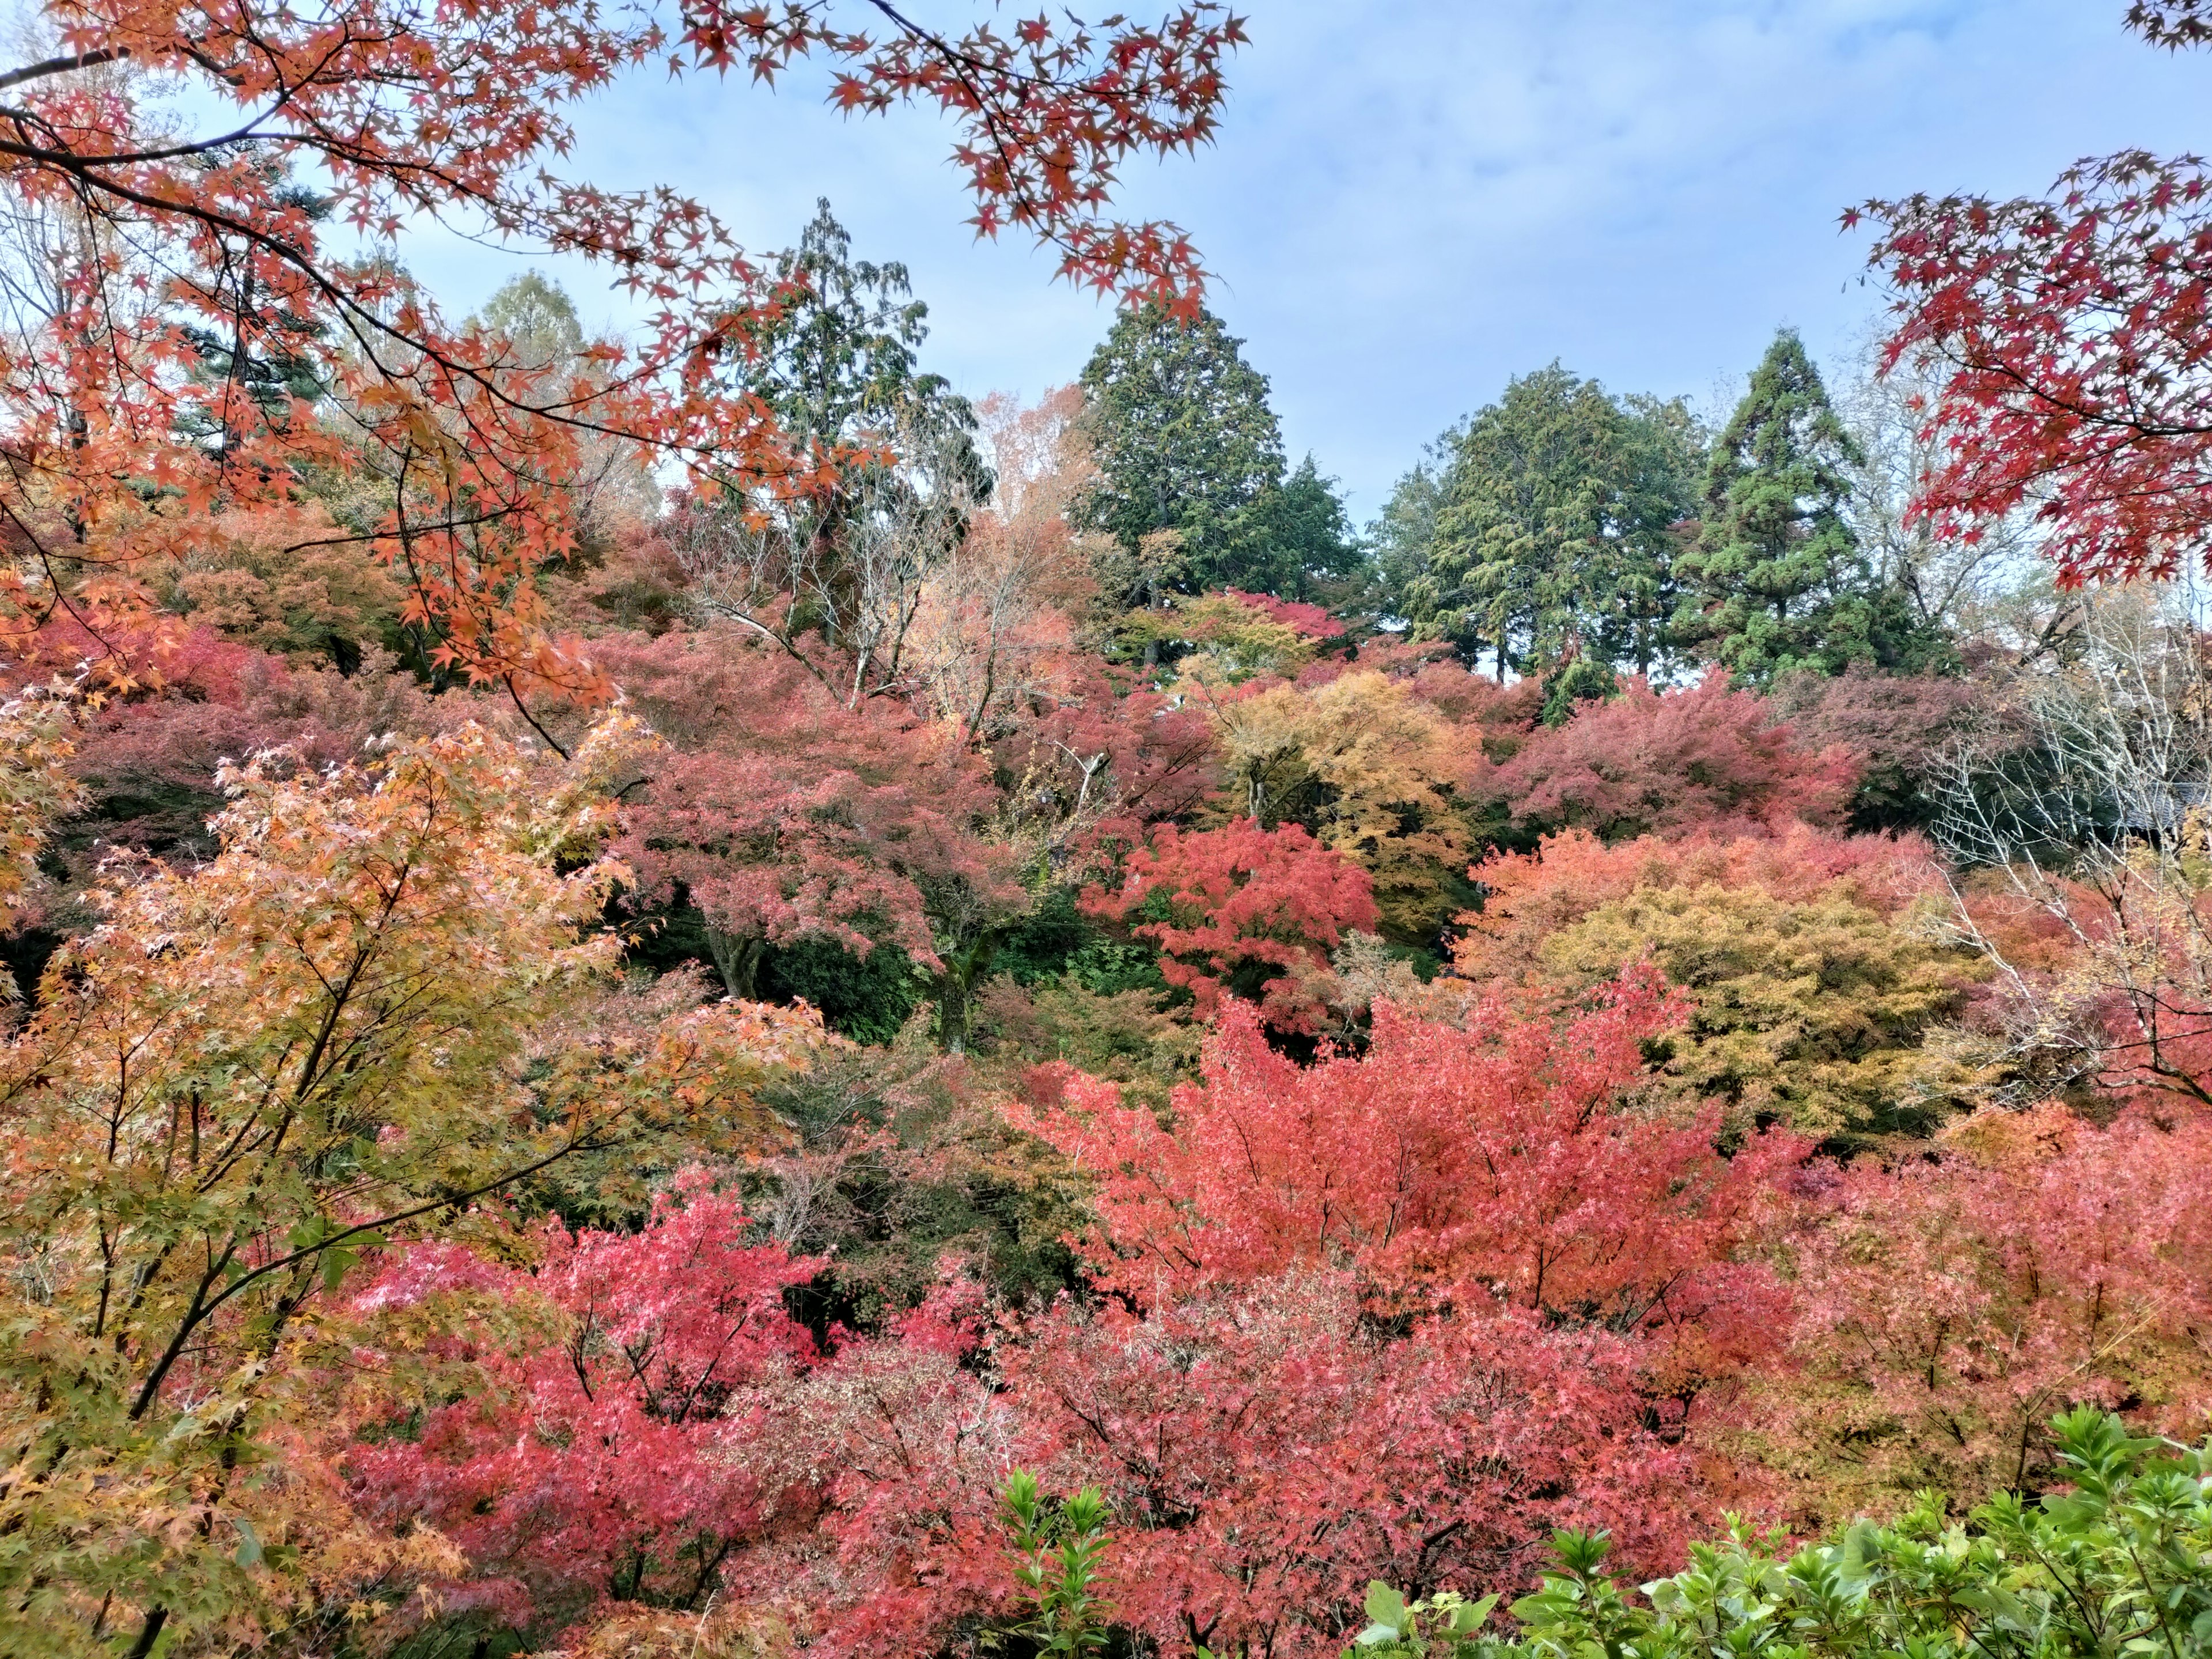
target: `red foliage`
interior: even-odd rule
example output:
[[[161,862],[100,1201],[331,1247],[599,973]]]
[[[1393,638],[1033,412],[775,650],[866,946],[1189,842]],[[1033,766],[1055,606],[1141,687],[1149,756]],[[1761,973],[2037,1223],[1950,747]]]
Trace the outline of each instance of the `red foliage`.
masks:
[[[889,7],[857,8],[883,34],[838,27],[832,3],[738,8],[708,0],[673,20],[655,8],[356,5],[343,15],[281,3],[244,14],[155,0],[87,0],[42,8],[55,40],[6,74],[28,131],[9,159],[9,183],[28,213],[66,216],[71,234],[37,256],[46,319],[0,368],[3,436],[23,471],[6,489],[7,556],[0,561],[0,638],[26,655],[56,616],[88,617],[106,637],[148,613],[147,575],[244,538],[282,553],[349,544],[389,564],[408,586],[404,619],[428,634],[439,660],[491,683],[546,680],[578,693],[605,690],[574,642],[555,639],[536,578],[578,550],[595,445],[635,446],[714,487],[804,492],[828,483],[837,458],[794,445],[727,375],[786,301],[700,203],[664,188],[615,191],[559,174],[574,137],[566,112],[627,71],[728,74],[769,86],[806,57],[829,60],[831,102],[851,112],[913,102],[951,116],[982,235],[1012,226],[1058,249],[1069,279],[1194,308],[1200,267],[1176,228],[1107,217],[1114,173],[1133,154],[1171,154],[1211,137],[1242,21],[1209,0],[1173,10],[1157,26],[1036,18],[1012,29],[921,30]],[[635,348],[600,343],[581,364],[530,366],[501,336],[447,323],[395,262],[354,258],[356,237],[393,238],[410,222],[458,217],[493,237],[600,265],[651,317]],[[348,471],[373,452],[385,468],[369,497],[394,504],[365,534],[335,528],[295,500],[301,473]],[[207,373],[197,335],[220,339],[241,366],[311,361],[341,414],[325,419],[270,375]]]
[[[2168,161],[2133,151],[2079,164],[2059,177],[2048,199],[1917,197],[1863,207],[1882,230],[1870,257],[1899,292],[1898,326],[1884,347],[1884,365],[1931,360],[1945,371],[1926,422],[1945,447],[1920,488],[1917,506],[1944,533],[1972,538],[1982,523],[2032,501],[2063,585],[2148,574],[2168,577],[2202,546],[2202,526],[2212,505],[2212,395],[2199,369],[2212,343],[2206,314],[2212,303],[2212,172],[2193,156]]]
[[[1059,695],[1027,700],[1012,710],[1008,730],[993,739],[990,754],[1014,804],[1052,823],[1054,848],[1085,855],[1135,845],[1148,825],[1194,811],[1220,783],[1212,728],[1202,708],[1180,704],[1158,690],[1134,685],[1095,659],[1076,656],[1062,667]]]
[[[1610,701],[1585,704],[1565,726],[1534,731],[1511,758],[1476,781],[1475,793],[1504,801],[1517,823],[1533,829],[1584,828],[1608,839],[1651,833],[1675,835],[1694,830],[1778,830],[1795,819],[1817,824],[1839,821],[1856,781],[1855,761],[1841,746],[1811,754],[1798,747],[1789,726],[1770,724],[1771,710],[1756,694],[1730,689],[1726,675],[1715,670],[1692,689],[1657,692],[1637,678]]]
[[[1170,1651],[1202,1644],[1218,1652],[1335,1656],[1364,1621],[1360,1599],[1372,1579],[1421,1588],[1526,1583],[1558,1526],[1607,1528],[1626,1562],[1664,1561],[1705,1514],[1690,1454],[1652,1427],[1634,1343],[1599,1329],[1557,1329],[1525,1313],[1421,1321],[1403,1340],[1377,1341],[1348,1285],[1332,1274],[1291,1274],[1137,1316],[1109,1304],[1088,1320],[1063,1313],[1003,1365],[1022,1415],[1021,1456],[1057,1484],[1099,1483],[1120,1518],[1104,1586],[1119,1618]]]
[[[1304,639],[1317,641],[1337,638],[1345,632],[1344,626],[1322,606],[1230,588],[1223,590],[1227,597],[1287,628]]]
[[[1966,1492],[2036,1478],[2044,1465],[2043,1424],[2055,1410],[2082,1400],[2130,1413],[2145,1429],[2191,1437],[2201,1432],[2212,1394],[2203,1343],[2212,1326],[2212,1115],[2193,1107],[2167,1120],[2136,1108],[2103,1129],[2059,1106],[2021,1113],[1988,1110],[1952,1130],[1940,1158],[1886,1167],[1865,1159],[1840,1176],[1827,1217],[1799,1251],[1800,1304],[1794,1342],[1808,1373],[1830,1385],[1812,1392],[1793,1388],[1790,1425],[1799,1443],[1849,1451],[1849,1467],[1887,1477],[1893,1490],[1937,1479]]]
[[[1218,830],[1186,832],[1169,824],[1156,830],[1148,846],[1132,852],[1120,891],[1086,889],[1080,903],[1091,914],[1121,920],[1139,916],[1132,932],[1160,945],[1162,972],[1171,984],[1192,993],[1202,1015],[1216,1011],[1225,991],[1257,1000],[1268,1022],[1285,1030],[1312,1031],[1320,1007],[1305,975],[1323,967],[1346,929],[1373,929],[1377,919],[1368,873],[1292,824],[1270,830],[1245,817]]]
[[[930,923],[933,902],[960,884],[996,902],[1014,903],[1021,894],[1009,849],[992,845],[980,832],[994,794],[980,763],[960,750],[956,732],[919,723],[894,699],[868,699],[849,708],[801,663],[749,643],[726,629],[653,638],[612,635],[593,642],[595,655],[672,747],[652,762],[653,775],[627,817],[620,851],[650,892],[665,893],[679,882],[715,927],[739,939],[783,942],[818,933],[863,955],[878,941],[896,944],[923,964],[936,965]]]
[[[1839,748],[1850,755],[1858,769],[1853,815],[1860,822],[1887,826],[1911,819],[1925,810],[1917,793],[1946,739],[1987,695],[1986,686],[1968,679],[1884,675],[1863,662],[1854,662],[1839,676],[1808,672],[1787,677],[1774,688],[1768,699],[1772,713],[1786,720],[1796,746],[1812,752]]]
[[[476,1373],[462,1397],[430,1407],[413,1437],[381,1437],[346,1451],[363,1507],[384,1521],[433,1523],[468,1555],[472,1574],[445,1595],[449,1610],[482,1607],[529,1629],[558,1612],[573,1616],[604,1596],[697,1605],[731,1548],[756,1535],[784,1493],[751,1451],[763,1433],[763,1388],[813,1360],[812,1339],[783,1311],[782,1291],[812,1277],[819,1264],[746,1240],[749,1221],[735,1200],[694,1174],[657,1202],[650,1224],[634,1236],[546,1228],[544,1256],[534,1273],[493,1263],[459,1246],[423,1244],[401,1254],[356,1301],[357,1313],[392,1319],[434,1297],[487,1295],[513,1311],[550,1304],[558,1334],[501,1343],[495,1324],[478,1343],[446,1353]]]
[[[1268,1048],[1252,1010],[1231,1006],[1208,1042],[1202,1084],[1177,1089],[1171,1129],[1143,1109],[1122,1108],[1114,1086],[1078,1077],[1034,1127],[1097,1178],[1102,1230],[1086,1249],[1093,1277],[1143,1306],[1300,1269],[1347,1267],[1385,1298],[1471,1297],[1657,1334],[1734,1361],[1759,1349],[1771,1294],[1760,1274],[1729,1265],[1778,1170],[1804,1152],[1784,1136],[1761,1137],[1731,1160],[1714,1152],[1717,1117],[1677,1124],[1613,1110],[1614,1095],[1642,1073],[1639,1043],[1682,1017],[1650,974],[1629,975],[1595,1007],[1560,1021],[1518,1018],[1492,1004],[1474,1010],[1462,1030],[1416,1021],[1381,1004],[1368,1054],[1301,1066]]]
[[[994,1496],[1009,1467],[1032,1468],[1054,1489],[1099,1484],[1117,1516],[1102,1589],[1120,1621],[1169,1649],[1204,1643],[1223,1651],[1334,1654],[1361,1621],[1359,1599],[1372,1577],[1414,1585],[1525,1580],[1554,1526],[1607,1527],[1627,1560],[1659,1563],[1700,1516],[1691,1455],[1651,1429],[1633,1342],[1600,1330],[1555,1329],[1522,1312],[1420,1322],[1406,1339],[1381,1341],[1343,1275],[1297,1273],[1137,1314],[1109,1302],[1086,1314],[1065,1307],[1022,1322],[992,1348],[989,1378],[957,1369],[945,1352],[887,1343],[853,1346],[811,1373],[791,1398],[791,1428],[823,1475],[818,1534],[753,1554],[738,1571],[744,1592],[784,1604],[830,1654],[928,1655],[965,1621],[1010,1610]]]

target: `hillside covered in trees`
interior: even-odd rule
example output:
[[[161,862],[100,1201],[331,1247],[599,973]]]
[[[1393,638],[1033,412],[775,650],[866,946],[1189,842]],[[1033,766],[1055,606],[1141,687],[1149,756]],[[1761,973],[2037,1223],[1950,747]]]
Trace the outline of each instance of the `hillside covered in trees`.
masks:
[[[1783,329],[1723,410],[1618,389],[1541,359],[1434,441],[1362,526],[1316,457],[1287,452],[1266,374],[1213,312],[1181,229],[1111,218],[1115,167],[1207,139],[1243,23],[1211,3],[1146,24],[998,21],[941,38],[881,5],[606,13],[566,5],[235,11],[69,0],[26,37],[0,147],[0,1652],[15,1655],[1284,1659],[1362,1647],[1385,1659],[2212,1653],[2212,636],[2205,629],[2212,238],[2200,161],[2116,156],[2039,201],[1868,204],[1895,313],[1865,362],[1822,364]],[[965,396],[933,367],[925,298],[823,204],[783,252],[743,252],[696,203],[562,178],[568,106],[615,75],[672,68],[743,83],[825,70],[842,105],[946,112],[983,230],[1032,234],[1117,303],[1079,380],[1033,399]],[[597,338],[542,273],[455,319],[407,270],[408,227],[437,217],[603,267],[652,313],[637,336]],[[2142,0],[2127,26],[2172,49],[2212,37],[2196,0]]]

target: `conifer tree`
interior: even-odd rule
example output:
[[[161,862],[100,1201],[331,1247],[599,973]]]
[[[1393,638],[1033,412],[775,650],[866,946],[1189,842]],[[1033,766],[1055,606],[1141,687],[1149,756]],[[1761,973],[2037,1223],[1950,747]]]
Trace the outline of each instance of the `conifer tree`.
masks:
[[[1741,678],[1762,684],[1796,670],[1836,673],[1859,659],[1894,669],[1923,666],[1934,641],[1913,626],[1901,595],[1879,582],[1843,514],[1863,453],[1836,410],[1797,333],[1778,331],[1711,453],[1705,489],[1705,516],[1697,541],[1677,562],[1683,595],[1675,617],[1676,639]]]
[[[1169,531],[1178,535],[1181,572],[1174,585],[1194,592],[1222,586],[1261,589],[1272,586],[1265,575],[1251,581],[1238,550],[1249,539],[1248,510],[1283,481],[1285,459],[1277,419],[1268,404],[1268,382],[1243,359],[1240,342],[1209,311],[1186,323],[1157,305],[1122,313],[1083,371],[1087,424],[1099,477],[1079,511],[1090,527],[1109,533],[1134,558],[1147,538]],[[1125,597],[1139,601],[1157,596],[1138,592]]]
[[[1425,634],[1456,641],[1468,657],[1492,652],[1500,674],[1586,661],[1606,685],[1614,660],[1649,673],[1662,647],[1672,550],[1668,531],[1689,507],[1698,436],[1686,409],[1644,398],[1627,404],[1556,364],[1510,382],[1502,399],[1479,412],[1467,426],[1441,487],[1425,569],[1408,586],[1408,614]]]

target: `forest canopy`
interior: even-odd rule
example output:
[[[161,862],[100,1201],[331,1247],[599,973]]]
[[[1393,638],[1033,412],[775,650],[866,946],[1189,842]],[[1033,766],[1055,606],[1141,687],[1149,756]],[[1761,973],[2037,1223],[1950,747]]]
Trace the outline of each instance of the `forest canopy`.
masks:
[[[937,34],[887,5],[206,9],[76,0],[47,7],[0,94],[0,1651],[43,1656],[1284,1659],[1359,1649],[1391,1659],[2212,1653],[2212,646],[2203,624],[2207,240],[2197,161],[2113,156],[2029,202],[1918,198],[1863,205],[1894,313],[1866,361],[1828,363],[1780,328],[1724,410],[1603,384],[1546,351],[1427,447],[1364,527],[1320,458],[1286,445],[1272,385],[1178,226],[1119,218],[1117,171],[1212,138],[1244,21],[1208,3],[1148,22],[999,16]],[[1080,374],[1027,399],[955,385],[913,272],[819,204],[783,250],[743,249],[699,203],[568,176],[575,107],[617,77],[672,73],[763,91],[816,74],[838,108],[943,114],[981,234],[1024,233],[1112,302]],[[522,249],[538,262],[459,318],[408,267],[411,228],[433,220]],[[650,321],[617,337],[591,331],[552,262],[625,289]],[[2212,36],[2194,0],[2144,3],[2126,25],[2176,51]]]

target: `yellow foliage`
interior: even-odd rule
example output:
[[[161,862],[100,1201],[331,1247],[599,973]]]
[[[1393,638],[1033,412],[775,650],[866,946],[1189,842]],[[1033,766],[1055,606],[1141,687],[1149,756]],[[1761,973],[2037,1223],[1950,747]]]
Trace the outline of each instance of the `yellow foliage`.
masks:
[[[672,1121],[731,1125],[766,1069],[802,1059],[819,1027],[807,1018],[729,1003],[611,1029],[598,1018],[623,942],[598,926],[616,870],[603,860],[562,863],[602,841],[610,803],[591,784],[620,733],[602,732],[573,768],[550,768],[476,726],[396,748],[374,766],[302,778],[234,769],[216,857],[190,871],[157,866],[101,895],[102,923],[55,957],[33,1015],[0,1049],[0,1650],[23,1659],[86,1651],[115,1632],[240,1644],[334,1575],[312,1557],[356,1548],[328,1480],[286,1449],[316,1413],[351,1312],[336,1293],[358,1257],[464,1215],[477,1200],[574,1155],[610,1149]]]
[[[1414,937],[1433,933],[1450,904],[1449,878],[1467,864],[1473,842],[1452,796],[1466,766],[1461,736],[1435,709],[1414,698],[1406,685],[1372,671],[1354,671],[1310,690],[1285,684],[1215,706],[1219,739],[1233,777],[1243,791],[1242,811],[1268,824],[1292,819],[1306,824],[1320,841],[1369,870],[1386,929]]]
[[[1924,1129],[1949,1109],[1949,1078],[1941,1059],[1921,1049],[1923,1032],[1957,1014],[1979,964],[1930,926],[1915,926],[1911,914],[1893,919],[1856,901],[1847,882],[1836,882],[1798,902],[1780,902],[1759,887],[1642,887],[1546,938],[1539,951],[1545,974],[1579,989],[1647,955],[1694,1005],[1686,1024],[1662,1041],[1662,1070],[1670,1093],[1689,1099],[1721,1098],[1736,1123],[1777,1120],[1820,1136]]]

